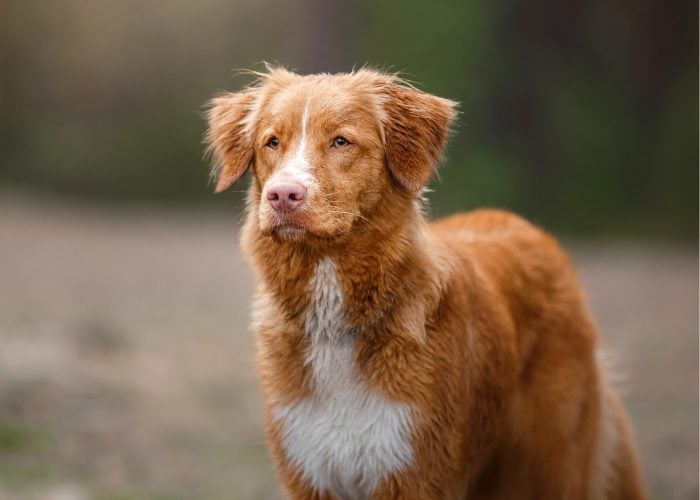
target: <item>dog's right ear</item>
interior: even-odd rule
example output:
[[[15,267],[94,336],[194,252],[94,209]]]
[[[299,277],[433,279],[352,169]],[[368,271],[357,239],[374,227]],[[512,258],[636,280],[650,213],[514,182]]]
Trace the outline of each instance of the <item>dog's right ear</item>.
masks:
[[[252,133],[248,127],[248,116],[251,112],[256,100],[256,92],[252,89],[234,93],[224,94],[214,98],[208,103],[208,110],[206,114],[208,128],[205,137],[208,152],[212,159],[212,177],[216,182],[215,192],[219,193],[228,189],[245,174],[253,158],[253,140]]]

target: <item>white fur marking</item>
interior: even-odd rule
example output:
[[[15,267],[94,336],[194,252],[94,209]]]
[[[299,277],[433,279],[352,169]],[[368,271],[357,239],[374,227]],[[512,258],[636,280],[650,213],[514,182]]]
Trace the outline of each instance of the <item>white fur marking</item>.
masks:
[[[301,123],[301,138],[293,156],[283,165],[281,169],[272,176],[268,182],[281,177],[299,182],[308,190],[315,186],[315,179],[311,171],[311,166],[307,158],[306,152],[307,148],[307,127],[309,115],[309,100],[307,99],[302,116]]]
[[[319,492],[328,491],[341,498],[368,498],[384,477],[399,470],[413,460],[413,452],[409,439],[411,424],[411,409],[407,404],[391,401],[368,388],[361,378],[355,365],[354,337],[347,331],[343,317],[343,297],[334,262],[326,257],[318,263],[311,284],[312,304],[306,319],[306,332],[311,340],[306,362],[312,366],[314,385],[314,396],[276,410],[276,417],[283,425],[283,444],[288,457]]]

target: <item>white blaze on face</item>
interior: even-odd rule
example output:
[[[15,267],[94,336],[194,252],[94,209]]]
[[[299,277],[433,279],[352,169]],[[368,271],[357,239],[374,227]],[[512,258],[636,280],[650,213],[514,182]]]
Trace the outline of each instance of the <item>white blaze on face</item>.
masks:
[[[308,159],[307,154],[308,143],[307,138],[307,132],[309,117],[310,99],[307,98],[302,115],[301,122],[301,135],[294,154],[288,159],[284,163],[268,180],[266,185],[276,180],[284,179],[298,182],[304,186],[307,190],[311,190],[315,184],[315,179],[311,171],[311,165]]]

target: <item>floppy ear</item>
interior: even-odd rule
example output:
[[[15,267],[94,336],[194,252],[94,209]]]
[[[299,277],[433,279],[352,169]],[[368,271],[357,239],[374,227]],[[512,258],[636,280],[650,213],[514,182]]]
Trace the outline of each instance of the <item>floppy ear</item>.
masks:
[[[426,186],[440,158],[446,142],[450,126],[456,115],[456,102],[434,96],[412,88],[391,83],[383,88],[385,117],[383,122],[386,156],[389,169],[398,182],[410,191],[417,193]]]
[[[216,97],[209,102],[209,108],[206,114],[208,128],[205,137],[208,152],[212,158],[212,176],[216,181],[215,193],[219,193],[229,188],[244,175],[252,160],[253,154],[253,141],[252,134],[247,127],[247,118],[255,102],[255,93],[251,89],[240,92],[227,94]]]

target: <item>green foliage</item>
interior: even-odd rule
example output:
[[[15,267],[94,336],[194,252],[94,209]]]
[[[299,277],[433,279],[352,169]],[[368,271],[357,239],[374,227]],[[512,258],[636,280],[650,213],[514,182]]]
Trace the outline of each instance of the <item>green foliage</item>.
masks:
[[[22,426],[13,422],[4,421],[0,421],[0,453],[20,450],[32,445],[36,436],[32,430],[24,426]]]
[[[45,429],[41,429],[11,420],[0,420],[0,484],[11,486],[18,486],[22,487],[44,483],[50,476],[49,466],[46,462],[45,451],[46,446],[49,442],[49,436]]]
[[[697,2],[675,0],[674,8],[649,0],[639,9],[597,0],[592,2],[444,1],[405,0],[400,3],[384,0],[334,4],[315,0],[290,3],[271,0],[247,4],[208,0],[196,3],[146,3],[140,9],[129,3],[109,5],[71,0],[59,6],[12,1],[0,21],[0,114],[0,180],[2,184],[82,196],[155,202],[211,199],[200,140],[203,130],[202,105],[216,90],[241,88],[247,78],[232,76],[231,69],[255,67],[264,58],[303,71],[338,71],[368,63],[403,73],[422,89],[460,101],[462,114],[430,200],[437,214],[484,205],[513,209],[562,233],[634,235],[690,239],[698,237],[698,111]]]

